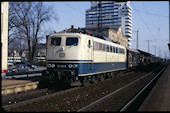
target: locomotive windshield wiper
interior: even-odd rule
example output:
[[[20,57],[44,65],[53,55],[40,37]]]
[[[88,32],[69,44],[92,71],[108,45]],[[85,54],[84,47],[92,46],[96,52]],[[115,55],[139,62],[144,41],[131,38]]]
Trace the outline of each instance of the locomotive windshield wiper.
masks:
[[[71,48],[73,46],[77,46],[79,44],[77,43],[74,44],[69,46]]]

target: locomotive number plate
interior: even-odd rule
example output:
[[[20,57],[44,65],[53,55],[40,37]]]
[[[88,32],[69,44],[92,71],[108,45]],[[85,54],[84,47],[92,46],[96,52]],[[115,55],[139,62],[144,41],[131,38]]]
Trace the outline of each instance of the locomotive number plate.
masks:
[[[65,53],[59,53],[59,57],[65,57]]]

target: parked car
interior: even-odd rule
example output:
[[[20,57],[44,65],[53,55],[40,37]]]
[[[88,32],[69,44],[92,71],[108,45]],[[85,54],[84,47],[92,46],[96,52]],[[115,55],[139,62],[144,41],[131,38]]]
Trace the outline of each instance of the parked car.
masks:
[[[35,69],[37,66],[28,62],[24,61],[21,62],[24,63],[24,64],[32,69]]]
[[[29,67],[24,64],[19,64],[15,65],[8,69],[10,73],[11,72],[18,72],[29,71],[31,69]]]

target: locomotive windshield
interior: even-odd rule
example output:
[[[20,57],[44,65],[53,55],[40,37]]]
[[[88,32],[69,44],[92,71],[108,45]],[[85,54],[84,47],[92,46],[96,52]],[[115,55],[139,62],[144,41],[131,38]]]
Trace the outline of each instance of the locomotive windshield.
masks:
[[[76,46],[78,45],[78,38],[76,37],[67,37],[66,42],[66,46],[73,46],[71,45]]]
[[[51,40],[51,45],[56,46],[60,46],[61,42],[61,37],[52,37]]]

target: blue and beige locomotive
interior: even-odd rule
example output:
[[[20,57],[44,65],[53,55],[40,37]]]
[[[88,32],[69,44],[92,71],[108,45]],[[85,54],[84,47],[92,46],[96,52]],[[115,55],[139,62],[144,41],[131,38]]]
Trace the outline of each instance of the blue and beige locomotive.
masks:
[[[42,74],[46,79],[46,80],[51,81],[57,83],[62,83],[70,85],[72,83],[78,80],[82,83],[89,80],[89,78],[99,80],[106,75],[109,75],[105,73],[110,73],[126,69],[127,53],[126,49],[125,47],[118,44],[114,43],[110,40],[110,42],[107,38],[106,40],[102,39],[96,37],[81,33],[54,33],[47,37],[47,49],[46,54],[47,70],[43,71]]]

